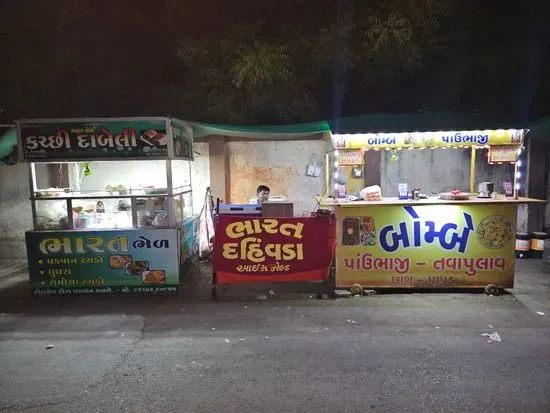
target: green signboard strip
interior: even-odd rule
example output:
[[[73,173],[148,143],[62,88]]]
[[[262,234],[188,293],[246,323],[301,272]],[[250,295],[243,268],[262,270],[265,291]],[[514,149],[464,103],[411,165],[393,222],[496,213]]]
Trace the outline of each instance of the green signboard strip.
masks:
[[[164,157],[168,156],[168,136],[165,120],[143,120],[84,122],[65,122],[61,121],[53,123],[22,123],[20,127],[21,143],[25,161],[43,161],[53,159],[58,160],[116,158],[135,158]]]

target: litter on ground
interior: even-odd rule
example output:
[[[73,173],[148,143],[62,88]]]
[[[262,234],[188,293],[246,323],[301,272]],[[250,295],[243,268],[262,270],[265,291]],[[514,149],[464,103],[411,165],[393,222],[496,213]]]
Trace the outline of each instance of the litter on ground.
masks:
[[[500,335],[497,333],[499,332],[494,332],[490,333],[482,333],[481,335],[489,338],[490,341],[500,342],[502,341]]]

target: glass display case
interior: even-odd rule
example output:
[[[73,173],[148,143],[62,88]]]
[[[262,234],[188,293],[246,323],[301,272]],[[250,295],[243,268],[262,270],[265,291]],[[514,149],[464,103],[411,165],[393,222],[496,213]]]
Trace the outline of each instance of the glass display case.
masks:
[[[165,117],[142,118],[31,119],[17,122],[19,159],[28,164],[33,226],[25,235],[32,294],[147,293],[173,292],[179,289],[180,277],[192,273],[187,264],[193,263],[198,251],[197,230],[198,217],[193,215],[191,171],[193,156],[192,128],[187,122]]]
[[[191,161],[183,160],[136,160],[123,162],[105,161],[85,162],[29,163],[29,170],[34,229],[39,231],[44,230],[122,229],[151,227],[168,228],[180,225],[187,219],[193,216],[191,173]]]

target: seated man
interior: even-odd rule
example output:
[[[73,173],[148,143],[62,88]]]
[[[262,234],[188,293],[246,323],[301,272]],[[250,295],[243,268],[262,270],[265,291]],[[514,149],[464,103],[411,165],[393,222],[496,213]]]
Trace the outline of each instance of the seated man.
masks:
[[[269,199],[270,192],[270,188],[264,185],[259,185],[257,189],[257,199],[258,197],[257,203],[261,205],[261,204],[266,203]]]

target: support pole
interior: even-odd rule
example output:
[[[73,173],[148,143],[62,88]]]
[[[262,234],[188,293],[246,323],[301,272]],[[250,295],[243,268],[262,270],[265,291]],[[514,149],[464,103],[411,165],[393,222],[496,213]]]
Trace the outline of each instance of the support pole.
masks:
[[[475,191],[475,174],[476,154],[476,150],[475,146],[472,146],[471,151],[470,175],[470,193],[474,193]]]

